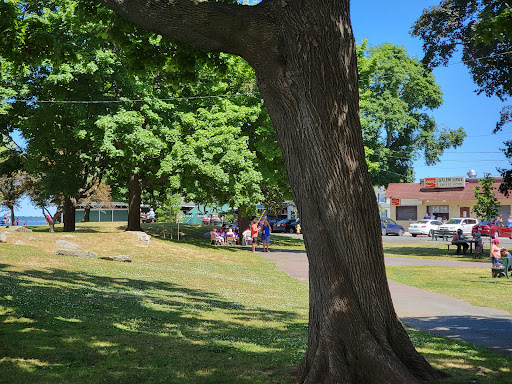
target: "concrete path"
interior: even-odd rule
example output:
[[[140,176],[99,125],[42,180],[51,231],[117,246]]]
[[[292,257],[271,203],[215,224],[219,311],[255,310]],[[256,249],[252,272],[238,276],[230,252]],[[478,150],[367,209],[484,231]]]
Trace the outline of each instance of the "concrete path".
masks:
[[[441,336],[466,341],[512,357],[512,314],[505,311],[472,305],[462,300],[416,288],[388,280],[396,312],[404,323],[414,328],[426,331]],[[279,251],[271,250],[271,252],[257,252],[262,256],[275,262],[277,266],[291,277],[307,283],[308,279],[308,265],[306,253],[301,251]],[[416,259],[396,257],[385,257],[386,265],[461,267],[466,268],[483,268],[490,269],[487,263],[424,259]]]

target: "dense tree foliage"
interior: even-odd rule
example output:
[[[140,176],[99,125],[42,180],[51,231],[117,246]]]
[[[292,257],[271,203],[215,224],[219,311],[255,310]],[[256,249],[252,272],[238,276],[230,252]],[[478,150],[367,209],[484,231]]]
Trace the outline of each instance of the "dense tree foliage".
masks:
[[[512,7],[509,2],[498,0],[444,0],[438,5],[425,10],[423,14],[416,22],[412,30],[412,35],[420,37],[423,41],[423,47],[425,52],[424,63],[431,67],[446,65],[456,52],[460,50],[464,62],[478,87],[477,93],[483,93],[488,96],[496,96],[502,100],[509,98],[512,94],[512,22]],[[504,126],[512,122],[512,106],[505,106],[502,111],[494,132],[502,130]],[[505,181],[500,187],[501,192],[507,194],[512,188],[512,169],[499,169]],[[512,167],[512,141],[507,141],[503,150]]]
[[[370,48],[364,41],[358,48],[358,58],[361,120],[364,143],[370,152],[367,157],[367,162],[379,164],[370,171],[374,185],[386,185],[391,182],[411,182],[414,178],[412,165],[422,151],[426,164],[430,165],[437,162],[445,149],[461,145],[466,134],[462,128],[452,130],[440,128],[428,112],[439,107],[443,101],[440,87],[435,82],[433,74],[423,68],[419,60],[409,57],[403,47],[388,43]]]
[[[214,96],[239,92],[251,82],[254,89],[254,76],[247,65],[239,59],[206,54],[163,40],[157,35],[140,30],[118,18],[114,13],[88,1],[49,0],[34,2],[25,7],[23,2],[14,2],[10,10],[16,23],[10,24],[2,20],[5,29],[16,28],[11,45],[16,46],[16,38],[24,38],[18,49],[6,52],[16,70],[5,75],[3,84],[5,97],[16,102],[4,106],[5,113],[12,106],[3,124],[5,130],[17,128],[27,142],[26,168],[40,177],[42,200],[62,193],[65,197],[67,218],[73,220],[68,230],[74,228],[74,202],[92,193],[107,169],[110,183],[120,191],[129,190],[132,221],[128,229],[139,229],[140,191],[149,186],[153,192],[182,189],[187,193],[205,200],[231,203],[256,202],[260,196],[259,181],[261,177],[253,164],[255,157],[248,148],[247,136],[240,133],[243,124],[252,124],[262,112],[262,98],[254,97],[253,108],[242,107],[243,100],[235,103]],[[187,97],[199,97],[203,95],[213,96],[210,103],[191,102]],[[211,173],[216,166],[225,173]],[[197,136],[192,140],[187,136],[192,132]],[[193,155],[180,157],[186,150]],[[7,84],[16,84],[12,90]]]

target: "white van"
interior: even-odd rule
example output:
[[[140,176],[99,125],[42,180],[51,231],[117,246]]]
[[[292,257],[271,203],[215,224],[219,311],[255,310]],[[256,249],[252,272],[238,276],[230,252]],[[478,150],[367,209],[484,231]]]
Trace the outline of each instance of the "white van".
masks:
[[[463,233],[467,235],[471,235],[472,230],[473,226],[477,224],[479,220],[472,218],[452,218],[440,226],[438,230],[442,230],[452,232],[454,236],[458,229],[462,229]]]

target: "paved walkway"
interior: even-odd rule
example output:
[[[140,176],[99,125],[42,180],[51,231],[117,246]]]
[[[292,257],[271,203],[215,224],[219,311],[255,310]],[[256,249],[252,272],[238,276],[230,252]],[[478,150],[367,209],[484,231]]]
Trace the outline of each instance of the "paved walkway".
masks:
[[[505,311],[489,308],[474,306],[462,300],[416,288],[388,280],[396,312],[403,322],[412,327],[445,337],[466,341],[512,357],[512,344],[510,336],[512,332],[512,314]],[[279,251],[271,250],[271,252],[257,252],[261,255],[275,262],[277,266],[293,278],[304,282],[308,282],[308,264],[305,252],[297,251]],[[397,257],[385,257],[385,265],[428,266],[459,267],[470,268],[487,268],[490,275],[489,264],[485,263],[442,260],[404,258]]]

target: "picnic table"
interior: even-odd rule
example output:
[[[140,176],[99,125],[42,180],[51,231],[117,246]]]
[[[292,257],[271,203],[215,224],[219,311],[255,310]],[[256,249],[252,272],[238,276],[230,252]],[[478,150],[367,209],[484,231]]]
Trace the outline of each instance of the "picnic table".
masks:
[[[472,254],[473,252],[473,245],[475,242],[474,240],[470,239],[466,240],[459,240],[454,243],[447,244],[448,250],[449,252],[450,246],[454,246],[457,247],[457,245],[464,243],[470,244],[469,245],[469,254]]]

